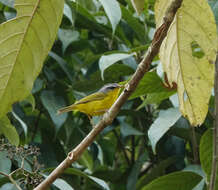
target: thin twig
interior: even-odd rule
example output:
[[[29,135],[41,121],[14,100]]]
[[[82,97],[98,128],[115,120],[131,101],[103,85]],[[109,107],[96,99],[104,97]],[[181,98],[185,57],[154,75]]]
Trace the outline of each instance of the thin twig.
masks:
[[[10,178],[8,179],[12,182],[11,183],[15,185],[18,190],[23,190],[21,188],[13,178],[12,175],[16,172],[18,171],[16,170],[14,171],[8,175],[8,174],[1,172],[0,171],[0,175],[2,175],[8,178]],[[19,169],[20,169],[20,168],[19,167]]]
[[[182,5],[182,0],[174,0],[169,7],[166,12],[163,23],[155,32],[154,37],[150,46],[147,51],[145,56],[142,61],[138,66],[134,74],[119,97],[109,110],[109,111],[104,114],[102,119],[90,132],[82,141],[82,142],[69,153],[67,158],[40,184],[34,190],[45,190],[63,173],[66,168],[70,167],[73,162],[77,160],[80,156],[95,139],[98,134],[107,126],[112,123],[112,122],[117,115],[120,110],[122,105],[126,102],[130,95],[133,93],[141,79],[143,78],[144,74],[148,71],[153,59],[158,53],[161,45],[173,20],[177,10]]]
[[[198,148],[200,147],[198,147],[196,135],[195,128],[194,126],[191,126],[191,133],[192,147],[193,154],[194,160],[194,164],[199,164],[200,163],[199,159],[199,155]]]
[[[132,146],[131,151],[131,164],[134,165],[135,161],[135,136],[132,135],[131,138],[131,148]]]
[[[0,171],[0,175],[2,175],[8,178],[10,178],[8,179],[12,182],[11,183],[15,185],[18,190],[22,190],[20,187],[13,178],[12,175],[15,173],[13,172],[9,174],[9,175],[5,173],[1,172]]]
[[[217,189],[216,184],[216,180],[218,169],[218,159],[217,161],[218,155],[218,51],[217,54],[215,65],[215,82],[214,86],[215,98],[215,119],[214,124],[213,141],[213,152],[212,169],[210,178],[209,189],[209,190],[213,190]]]
[[[21,170],[24,170],[21,168],[17,168],[17,169],[13,171],[8,175],[11,176],[12,176],[16,173]]]
[[[16,182],[13,178],[11,174],[8,176],[11,182],[15,185],[18,190],[23,190],[21,188]]]
[[[129,166],[130,166],[130,161],[128,157],[124,146],[119,136],[116,131],[117,130],[113,130],[113,132],[118,141],[118,143],[120,146],[126,161]]]
[[[22,158],[21,167],[23,170],[24,168],[24,164],[25,158]]]
[[[5,173],[1,172],[0,171],[0,175],[2,175],[6,177],[9,177],[9,175]]]

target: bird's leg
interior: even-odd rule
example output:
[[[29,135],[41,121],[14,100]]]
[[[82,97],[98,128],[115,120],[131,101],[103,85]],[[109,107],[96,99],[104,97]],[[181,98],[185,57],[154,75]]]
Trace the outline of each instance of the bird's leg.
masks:
[[[94,124],[92,120],[92,116],[88,115],[89,120],[93,128],[94,128]]]

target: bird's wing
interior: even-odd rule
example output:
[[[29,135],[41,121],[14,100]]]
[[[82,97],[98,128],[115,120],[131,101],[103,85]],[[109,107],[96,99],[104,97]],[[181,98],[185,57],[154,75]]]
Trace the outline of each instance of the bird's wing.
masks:
[[[104,99],[107,95],[107,94],[101,92],[97,92],[95,93],[94,93],[83,98],[77,101],[76,101],[74,105],[83,104],[93,101],[96,101]]]

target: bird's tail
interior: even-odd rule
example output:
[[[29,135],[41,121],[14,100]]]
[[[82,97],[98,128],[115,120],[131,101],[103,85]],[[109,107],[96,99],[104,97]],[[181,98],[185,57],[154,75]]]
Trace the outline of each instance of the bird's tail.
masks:
[[[59,115],[65,112],[68,112],[74,110],[76,106],[74,105],[69,105],[71,106],[64,107],[58,110],[57,113]]]

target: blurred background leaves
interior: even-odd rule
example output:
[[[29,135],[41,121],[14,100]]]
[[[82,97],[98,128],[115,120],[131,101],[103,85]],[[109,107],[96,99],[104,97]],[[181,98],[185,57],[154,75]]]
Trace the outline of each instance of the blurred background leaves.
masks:
[[[6,117],[0,119],[0,132],[2,136],[6,136],[9,142],[15,145],[27,146],[33,145],[40,148],[40,155],[37,155],[37,161],[42,165],[37,171],[41,177],[48,175],[67,155],[70,150],[80,143],[92,128],[88,119],[84,114],[77,112],[72,112],[58,116],[56,114],[59,108],[71,104],[77,100],[97,90],[106,83],[127,81],[134,72],[151,42],[155,30],[154,11],[155,0],[143,0],[139,7],[138,1],[128,0],[99,1],[95,0],[79,0],[75,1],[65,0],[62,21],[57,34],[55,42],[45,61],[41,72],[35,80],[31,95],[24,100],[13,105],[12,112],[8,113]],[[110,190],[121,190],[174,189],[179,183],[183,189],[190,190],[198,185],[202,189],[208,181],[208,177],[202,179],[202,171],[209,176],[212,147],[210,142],[213,119],[213,95],[209,105],[209,112],[205,121],[200,127],[194,129],[198,146],[200,146],[200,163],[195,162],[193,142],[193,133],[187,120],[181,116],[178,110],[178,105],[176,86],[170,87],[158,57],[156,57],[151,66],[150,71],[144,76],[136,90],[125,104],[113,124],[109,126],[98,136],[96,140],[85,152],[78,161],[73,164],[50,189],[54,190],[58,189],[97,190],[105,189]],[[7,174],[21,167],[18,160],[7,157],[9,150],[18,150],[10,147],[0,151],[0,171]],[[14,17],[16,12],[13,6],[14,2],[0,0],[0,22],[2,23]],[[31,176],[34,170],[35,165],[33,161],[36,155],[25,157],[25,153],[20,159],[25,158],[25,165],[24,170]],[[15,189],[14,185],[4,176],[0,176],[0,189]],[[217,21],[217,0],[209,1]],[[13,176],[19,184],[24,175],[18,175],[17,177]],[[22,185],[22,189],[32,189],[32,187]],[[193,170],[183,171],[185,167]],[[100,118],[95,118],[96,122]]]

